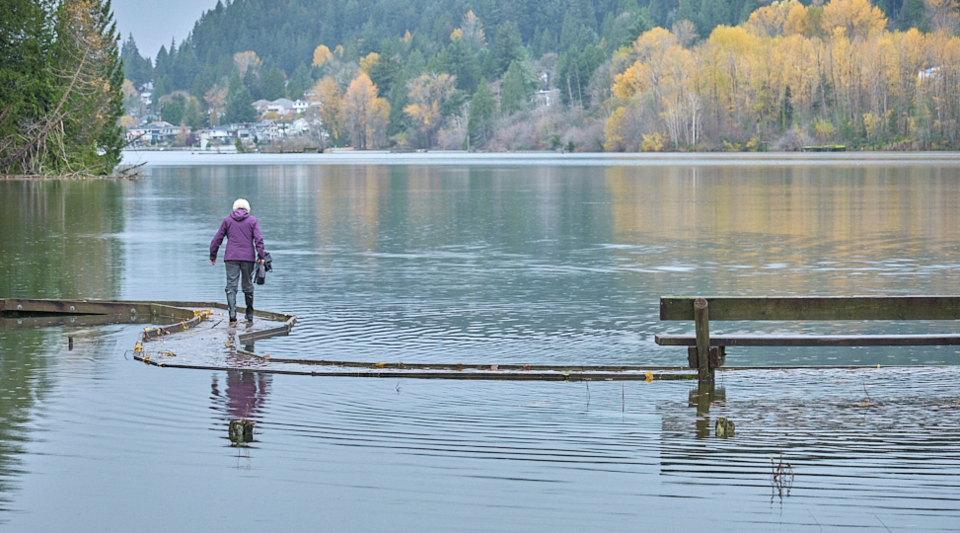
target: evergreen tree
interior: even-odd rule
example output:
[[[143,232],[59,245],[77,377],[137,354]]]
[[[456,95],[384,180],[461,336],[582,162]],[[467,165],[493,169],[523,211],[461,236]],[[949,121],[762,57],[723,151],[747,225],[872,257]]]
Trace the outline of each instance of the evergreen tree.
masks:
[[[132,82],[138,87],[147,82],[151,81],[153,77],[153,68],[150,60],[141,56],[132,34],[129,34],[128,38],[123,44],[121,50],[121,58],[123,62],[124,77]]]
[[[650,15],[655,26],[670,28],[678,18],[677,14],[680,8],[680,2],[677,0],[651,0],[649,6]],[[692,2],[692,0],[683,0],[686,2]]]
[[[467,130],[468,148],[480,148],[485,145],[492,132],[492,122],[496,105],[493,92],[491,91],[485,78],[480,78],[477,90],[473,95],[470,106]]]
[[[3,108],[0,112],[0,131],[3,135],[0,145],[0,172],[29,173],[73,172],[103,174],[110,173],[119,161],[123,143],[122,130],[116,125],[122,113],[123,68],[117,44],[118,39],[109,0],[84,3],[63,2],[56,5],[24,0],[11,0],[0,23],[0,93]]]
[[[584,26],[572,10],[567,12],[564,18],[560,38],[560,49],[566,51],[572,48],[579,48],[579,40],[580,27]]]
[[[203,117],[200,109],[198,100],[192,97],[188,102],[183,114],[182,122],[194,130],[200,129],[203,125]]]
[[[627,46],[634,42],[642,34],[652,29],[654,25],[649,13],[649,9],[641,9],[634,13],[634,16],[630,25],[625,32],[623,40],[618,44],[621,46]]]
[[[507,21],[500,25],[498,28],[493,51],[496,69],[495,76],[503,74],[509,67],[511,62],[518,61],[522,61],[524,57],[523,45],[518,31],[516,26],[513,22]]]
[[[519,62],[512,61],[504,77],[501,95],[501,111],[503,115],[509,115],[521,110],[525,107],[529,94]]]
[[[50,48],[56,37],[50,25],[53,15],[40,4],[30,0],[11,0],[0,20],[0,109],[0,160],[0,172],[34,172],[34,168],[29,168],[29,158],[25,156],[21,162],[9,158],[29,140],[26,132],[22,131],[21,123],[37,123],[44,119],[43,111],[52,105],[58,97],[58,84],[50,66]],[[10,140],[17,140],[12,146],[5,146]]]
[[[404,109],[407,105],[409,92],[407,86],[408,77],[405,71],[401,70],[397,75],[390,96],[391,111],[389,117],[387,136],[391,138],[406,131],[408,125]]]
[[[729,10],[728,5],[725,0],[701,0],[698,16],[696,20],[690,19],[697,24],[700,35],[708,36],[716,26],[730,23]],[[687,17],[680,17],[681,19]]]
[[[407,79],[414,78],[422,74],[426,66],[426,62],[422,53],[419,49],[415,49],[410,52],[404,69]]]
[[[269,67],[261,78],[260,83],[260,98],[271,101],[285,97],[285,83],[284,74],[275,63]]]
[[[781,102],[780,117],[780,131],[782,133],[790,129],[793,125],[793,115],[794,111],[790,86],[786,85],[783,98]]]
[[[161,120],[168,122],[174,125],[178,125],[182,123],[184,118],[184,113],[186,105],[186,98],[181,94],[174,94],[163,105],[161,111]]]
[[[379,59],[371,68],[368,74],[372,82],[377,86],[379,94],[387,95],[391,93],[396,79],[403,68],[399,61],[390,55],[385,53],[380,55]]]
[[[304,96],[304,92],[312,86],[313,82],[310,74],[310,70],[305,63],[301,63],[297,68],[292,79],[287,85],[287,92],[290,99],[295,100],[302,99]]]
[[[474,54],[466,47],[461,39],[455,39],[447,48],[447,53],[449,58],[451,69],[450,73],[456,75],[456,80],[457,88],[471,93],[475,91],[480,73],[480,65],[475,54]]]
[[[171,71],[171,76],[173,84],[175,90],[188,90],[192,89],[194,80],[200,71],[200,66],[197,58],[189,41],[185,40],[181,44],[177,53],[172,59]]]
[[[453,69],[452,62],[447,47],[446,47],[428,61],[426,70],[429,72],[440,73],[451,73]]]
[[[605,52],[599,45],[589,44],[579,54],[574,47],[559,57],[555,84],[560,91],[562,102],[566,105],[576,105],[586,107],[590,105],[588,87],[591,78],[595,71],[603,62],[606,56]]]
[[[903,0],[898,19],[899,25],[904,30],[912,27],[916,27],[922,30],[928,29],[929,24],[927,22],[925,4],[924,0]]]
[[[253,67],[248,67],[244,73],[242,78],[242,82],[248,93],[252,101],[262,99],[260,80],[259,76]]]
[[[159,98],[173,91],[173,84],[170,76],[171,64],[166,47],[162,45],[156,56],[153,72],[154,76],[154,103],[156,104]]]
[[[226,108],[223,123],[237,123],[252,122],[256,117],[256,111],[252,105],[253,100],[246,86],[241,79],[239,68],[235,67],[229,81],[226,102]]]

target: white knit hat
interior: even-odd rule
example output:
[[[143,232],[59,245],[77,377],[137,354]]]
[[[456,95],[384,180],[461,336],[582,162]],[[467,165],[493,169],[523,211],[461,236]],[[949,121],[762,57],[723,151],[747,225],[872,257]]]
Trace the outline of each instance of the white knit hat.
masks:
[[[242,209],[246,210],[249,214],[250,210],[250,206],[247,200],[241,198],[236,200],[233,205],[233,210]]]

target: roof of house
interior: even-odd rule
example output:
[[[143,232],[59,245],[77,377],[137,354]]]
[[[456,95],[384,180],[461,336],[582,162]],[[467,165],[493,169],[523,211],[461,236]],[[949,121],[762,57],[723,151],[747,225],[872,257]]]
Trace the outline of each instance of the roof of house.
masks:
[[[294,102],[286,98],[279,98],[271,102],[271,104],[283,106],[286,109],[290,109],[294,107]]]

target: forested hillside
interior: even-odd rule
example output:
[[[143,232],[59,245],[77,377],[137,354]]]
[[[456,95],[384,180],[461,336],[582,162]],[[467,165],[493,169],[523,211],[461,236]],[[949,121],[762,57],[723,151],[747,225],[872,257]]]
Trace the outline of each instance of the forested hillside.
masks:
[[[278,0],[235,0],[204,13],[187,40],[160,48],[152,63],[142,57],[131,36],[122,46],[127,76],[136,86],[152,79],[157,112],[173,103],[165,117],[193,125],[254,119],[249,103],[256,99],[303,98],[320,103],[316,110],[333,144],[442,148],[620,150],[655,149],[740,149],[791,148],[803,142],[843,142],[854,146],[955,147],[957,136],[955,94],[958,59],[953,56],[958,16],[957,0],[834,0],[830,2],[741,0]],[[909,62],[900,47],[905,38],[915,47]]]

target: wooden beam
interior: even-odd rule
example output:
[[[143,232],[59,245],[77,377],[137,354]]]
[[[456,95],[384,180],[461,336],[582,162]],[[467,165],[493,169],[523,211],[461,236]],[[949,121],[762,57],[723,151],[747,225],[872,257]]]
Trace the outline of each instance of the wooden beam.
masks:
[[[960,345],[960,335],[952,334],[924,334],[920,335],[806,335],[799,336],[781,335],[759,335],[713,336],[709,338],[710,346],[728,346],[751,347],[779,346],[814,347],[871,346],[919,346]],[[693,335],[656,335],[655,340],[659,346],[697,346],[697,337]]]
[[[67,326],[74,327],[85,327],[116,324],[144,323],[149,320],[149,315],[144,314],[140,317],[135,317],[132,321],[130,316],[112,315],[40,316],[16,318],[0,318],[0,330],[17,329],[33,329],[41,327]]]
[[[7,312],[36,313],[41,313],[61,315],[123,315],[128,316],[140,313],[149,314],[149,307],[137,302],[108,301],[96,300],[64,300],[42,299],[18,299],[8,298],[3,301],[3,311]]]
[[[791,321],[892,320],[960,320],[960,296],[853,296],[849,297],[707,297],[711,320]],[[694,297],[679,297],[663,296],[660,302],[660,320],[694,320]]]
[[[696,345],[698,360],[698,367],[699,381],[704,382],[712,382],[714,379],[713,370],[709,363],[709,349],[710,345],[709,324],[709,312],[708,303],[705,299],[697,298],[694,302],[695,330],[696,330]]]

